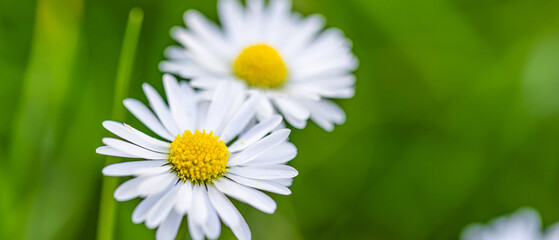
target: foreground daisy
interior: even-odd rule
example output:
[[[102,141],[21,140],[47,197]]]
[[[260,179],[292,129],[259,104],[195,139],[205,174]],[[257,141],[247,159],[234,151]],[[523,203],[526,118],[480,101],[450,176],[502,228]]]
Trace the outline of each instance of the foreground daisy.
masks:
[[[132,222],[137,223],[144,222],[149,229],[157,228],[156,239],[174,239],[184,215],[187,215],[188,229],[193,239],[216,238],[220,235],[221,222],[230,227],[238,239],[250,239],[251,235],[249,227],[239,212],[225,195],[246,203],[266,213],[273,213],[277,205],[272,198],[256,189],[286,195],[292,193],[287,187],[291,185],[293,177],[298,174],[296,170],[284,164],[294,158],[297,153],[295,146],[287,141],[290,130],[286,129],[275,130],[282,120],[280,116],[273,116],[255,125],[250,123],[260,99],[259,94],[251,94],[247,97],[243,91],[235,91],[235,86],[225,83],[218,86],[210,103],[198,100],[195,94],[185,82],[178,83],[171,75],[164,75],[164,84],[169,104],[168,107],[158,93],[148,84],[144,84],[144,91],[155,114],[139,101],[129,98],[123,102],[128,110],[150,129],[165,140],[155,139],[125,124],[106,120],[103,125],[106,129],[123,139],[103,138],[104,146],[98,148],[97,153],[106,155],[130,158],[139,158],[147,160],[116,163],[103,168],[103,174],[109,176],[133,176],[133,178],[120,185],[114,192],[115,200],[124,201],[139,197],[146,197],[132,213]]]
[[[472,224],[465,229],[462,234],[462,240],[559,240],[559,225],[554,225],[542,234],[540,217],[536,211],[530,208],[523,208],[508,216],[504,216],[493,220],[487,225],[477,224]]]
[[[161,63],[159,68],[164,72],[172,73],[191,80],[191,85],[204,91],[213,92],[220,81],[236,81],[244,84],[244,89],[255,89],[265,94],[265,100],[259,105],[257,117],[262,120],[279,111],[290,124],[297,128],[305,128],[308,117],[327,131],[333,130],[335,124],[345,123],[345,112],[328,98],[351,98],[354,94],[355,77],[351,74],[359,64],[351,51],[351,42],[337,29],[329,29],[322,31],[326,22],[320,15],[314,15],[304,18],[299,14],[291,12],[291,3],[287,0],[272,0],[266,7],[263,0],[248,0],[246,9],[236,0],[219,0],[218,7],[222,29],[210,22],[198,12],[193,10],[187,11],[184,16],[187,29],[176,27],[172,29],[171,34],[182,46],[171,46],[164,52],[168,60]]]

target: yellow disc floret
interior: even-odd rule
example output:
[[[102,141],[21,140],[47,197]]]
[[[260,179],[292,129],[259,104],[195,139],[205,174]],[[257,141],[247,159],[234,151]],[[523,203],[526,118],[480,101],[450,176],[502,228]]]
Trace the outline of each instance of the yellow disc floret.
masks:
[[[287,80],[288,71],[286,66],[278,52],[270,46],[265,44],[258,44],[247,47],[243,50],[236,59],[233,64],[234,73],[238,78],[242,79],[252,86],[266,88],[278,88]]]
[[[172,167],[171,170],[176,173],[179,178],[184,181],[190,181],[198,183],[209,182],[221,176],[225,173],[229,155],[229,152],[224,142],[217,136],[213,136],[213,132],[207,133],[196,130],[194,134],[188,130],[181,135],[177,135],[171,144],[171,148],[169,156],[169,162]]]

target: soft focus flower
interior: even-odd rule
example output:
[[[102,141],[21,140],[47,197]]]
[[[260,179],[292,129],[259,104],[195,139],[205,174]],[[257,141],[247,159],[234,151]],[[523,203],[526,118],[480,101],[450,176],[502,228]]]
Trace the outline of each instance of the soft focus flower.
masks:
[[[550,226],[544,233],[542,233],[540,217],[538,213],[533,209],[529,208],[523,208],[510,215],[497,218],[486,225],[476,223],[465,228],[462,234],[462,240],[559,240],[559,225]]]
[[[123,139],[103,138],[104,146],[98,148],[97,153],[113,156],[146,159],[141,161],[132,161],[113,164],[105,167],[102,173],[108,176],[133,176],[133,178],[120,185],[114,192],[115,200],[124,201],[139,197],[145,198],[136,208],[132,215],[132,222],[137,223],[144,222],[149,229],[157,228],[156,239],[174,239],[184,214],[187,216],[189,232],[193,239],[216,238],[220,235],[221,222],[230,227],[238,239],[251,239],[250,229],[244,219],[226,195],[248,204],[266,213],[273,213],[276,209],[276,203],[272,198],[256,189],[286,195],[292,193],[287,187],[292,184],[292,178],[298,174],[295,169],[285,164],[297,155],[296,147],[287,140],[290,130],[286,129],[275,130],[282,120],[280,116],[273,116],[256,124],[251,123],[255,113],[257,104],[261,99],[259,93],[249,93],[248,98],[244,91],[235,91],[235,86],[225,82],[216,87],[211,102],[199,101],[194,91],[184,82],[178,83],[171,75],[164,75],[164,84],[169,106],[164,101],[158,93],[148,84],[144,84],[144,91],[155,114],[139,101],[132,99],[125,100],[124,104],[133,115],[164,140],[155,139],[125,124],[106,120],[103,125],[106,129]]]
[[[171,30],[172,35],[182,46],[171,46],[164,52],[168,59],[160,64],[160,69],[164,72],[172,73],[189,79],[192,86],[211,93],[215,91],[220,81],[234,81],[242,83],[244,91],[252,89],[261,92],[265,97],[258,107],[257,119],[265,119],[278,111],[295,128],[304,128],[309,118],[326,130],[331,131],[335,125],[345,122],[345,112],[328,98],[351,98],[354,94],[355,77],[352,73],[359,63],[351,51],[351,42],[345,38],[340,30],[331,28],[322,31],[326,21],[319,15],[304,17],[291,11],[291,3],[287,0],[272,0],[266,7],[263,0],[248,0],[246,9],[236,0],[219,0],[218,7],[221,27],[216,26],[195,10],[187,11],[184,16],[187,29],[176,27]]]

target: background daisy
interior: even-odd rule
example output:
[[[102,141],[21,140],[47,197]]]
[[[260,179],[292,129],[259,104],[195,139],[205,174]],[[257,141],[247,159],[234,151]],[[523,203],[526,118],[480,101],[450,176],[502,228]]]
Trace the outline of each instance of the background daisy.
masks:
[[[267,6],[263,0],[249,0],[245,8],[236,0],[219,0],[218,7],[221,27],[216,26],[195,10],[190,10],[183,14],[187,29],[176,27],[171,30],[172,35],[182,46],[171,46],[164,53],[168,59],[160,64],[160,69],[165,72],[173,73],[185,78],[191,79],[192,86],[211,92],[215,90],[219,81],[237,81],[245,84],[245,89],[253,89],[262,92],[266,97],[258,107],[258,119],[264,119],[277,112],[281,113],[289,124],[297,128],[305,128],[308,117],[327,131],[333,130],[335,124],[342,124],[345,120],[345,112],[328,98],[351,98],[354,94],[355,77],[351,74],[357,67],[357,60],[351,51],[351,42],[345,38],[340,30],[331,28],[323,31],[325,24],[323,17],[319,15],[304,17],[297,13],[292,13],[290,0],[272,0]]]
[[[523,208],[510,215],[497,218],[493,220],[486,225],[480,224],[473,224],[464,229],[461,239],[464,240],[555,240],[559,239],[559,225],[555,225],[548,228],[548,230],[542,233],[540,216],[534,209],[528,208]]]
[[[115,199],[121,201],[130,200],[137,197],[145,198],[136,208],[132,215],[132,222],[137,223],[144,222],[149,229],[157,228],[156,239],[174,239],[184,215],[187,216],[189,233],[193,239],[216,239],[221,233],[221,222],[230,227],[237,239],[250,239],[251,235],[249,227],[242,216],[225,195],[248,204],[265,213],[273,213],[276,209],[276,203],[272,198],[256,189],[289,196],[291,192],[288,188],[292,183],[292,178],[298,174],[295,169],[285,164],[296,156],[296,147],[287,140],[290,130],[286,129],[275,130],[282,120],[280,116],[273,116],[255,125],[249,124],[255,113],[257,104],[260,100],[258,93],[251,94],[247,99],[244,91],[230,91],[236,87],[226,81],[218,86],[210,103],[199,101],[194,91],[184,82],[178,83],[171,75],[164,75],[163,80],[169,105],[167,106],[158,93],[149,84],[144,84],[144,91],[155,114],[139,101],[130,98],[124,101],[125,106],[142,122],[164,140],[155,139],[126,124],[110,121],[102,122],[105,128],[123,139],[103,138],[104,146],[98,148],[97,153],[111,156],[146,159],[142,161],[123,162],[110,165],[103,169],[103,174],[110,176],[133,176],[133,178],[120,185],[114,192]]]

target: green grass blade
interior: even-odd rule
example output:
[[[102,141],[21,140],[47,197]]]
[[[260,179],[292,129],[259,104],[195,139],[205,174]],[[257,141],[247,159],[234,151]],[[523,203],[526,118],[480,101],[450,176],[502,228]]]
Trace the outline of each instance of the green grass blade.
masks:
[[[128,22],[121,51],[117,75],[116,77],[112,116],[112,120],[123,121],[125,117],[125,112],[122,106],[122,100],[127,96],[132,68],[134,61],[140,32],[143,18],[143,11],[139,8],[133,8],[129,14]],[[116,208],[115,201],[111,196],[118,183],[118,178],[104,177],[103,179],[100,202],[99,216],[97,230],[97,240],[111,240],[114,238],[115,212]],[[118,158],[107,157],[106,161],[106,165],[118,162]]]

